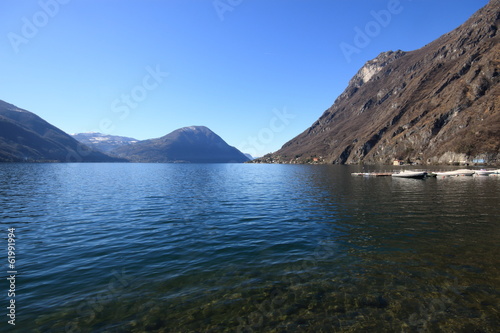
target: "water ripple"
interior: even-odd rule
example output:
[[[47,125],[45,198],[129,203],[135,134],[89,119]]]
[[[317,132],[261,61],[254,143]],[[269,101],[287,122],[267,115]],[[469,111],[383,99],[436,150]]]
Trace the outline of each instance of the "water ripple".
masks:
[[[478,328],[492,332],[499,326],[500,280],[498,251],[500,242],[500,178],[485,178],[407,180],[401,179],[350,177],[356,167],[271,165],[77,164],[1,164],[0,169],[1,225],[18,229],[20,291],[17,299],[29,312],[23,312],[19,322],[27,331],[121,331],[132,332],[155,331],[291,331],[466,331]]]

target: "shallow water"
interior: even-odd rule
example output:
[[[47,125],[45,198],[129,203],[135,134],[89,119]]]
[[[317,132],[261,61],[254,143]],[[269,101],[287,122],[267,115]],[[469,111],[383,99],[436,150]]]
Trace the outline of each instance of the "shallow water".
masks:
[[[3,238],[7,239],[7,228],[14,227],[17,235],[16,329],[44,332],[321,332],[394,331],[495,332],[500,325],[500,257],[500,177],[466,177],[425,180],[353,177],[349,173],[359,171],[359,167],[307,165],[198,164],[0,164],[0,201]],[[3,292],[1,300],[7,307],[9,300]],[[5,315],[2,326],[9,326]]]

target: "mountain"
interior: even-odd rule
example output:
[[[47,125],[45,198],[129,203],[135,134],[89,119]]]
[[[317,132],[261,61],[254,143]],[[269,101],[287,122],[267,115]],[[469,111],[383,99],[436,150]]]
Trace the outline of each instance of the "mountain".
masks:
[[[124,161],[93,150],[79,142],[64,132],[32,113],[0,100],[0,162],[111,162]]]
[[[107,153],[119,147],[140,141],[133,138],[120,136],[108,135],[96,132],[89,132],[87,133],[83,133],[71,134],[71,136],[80,142],[94,149],[102,152]]]
[[[256,158],[251,155],[247,153],[244,153],[245,156],[250,160],[252,160]]]
[[[160,138],[141,141],[114,149],[111,153],[117,156],[123,157],[135,162],[175,162],[198,163],[239,163],[248,161],[247,157],[237,149],[229,145],[216,134],[206,127],[202,126],[192,126],[178,129]]]
[[[289,163],[382,164],[392,163],[395,158],[425,164],[451,163],[479,159],[492,164],[500,162],[500,91],[499,87],[500,45],[498,30],[500,15],[500,1],[492,0],[462,25],[420,49],[411,52],[391,51],[382,53],[376,58],[366,63],[350,81],[346,89],[312,126],[288,142],[278,151],[253,162]]]

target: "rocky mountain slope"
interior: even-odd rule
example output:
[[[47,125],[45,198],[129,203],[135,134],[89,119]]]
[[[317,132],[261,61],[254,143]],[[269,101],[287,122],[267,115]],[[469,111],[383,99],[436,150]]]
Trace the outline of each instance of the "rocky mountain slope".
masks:
[[[134,162],[165,162],[170,163],[174,162],[183,163],[238,163],[245,162],[249,160],[246,156],[237,149],[227,144],[223,139],[206,127],[202,126],[191,126],[178,129],[160,138],[141,141],[112,150],[112,154],[128,159]]]
[[[260,158],[254,162],[305,163],[326,163],[353,164],[357,163],[380,164],[392,163],[394,159],[433,164],[469,161],[480,158],[490,163],[500,163],[500,93],[499,82],[500,48],[498,26],[500,15],[500,1],[494,0],[482,8],[461,26],[420,49],[411,52],[395,51],[385,52],[365,64],[351,80],[345,90],[311,127],[287,143],[278,151]]]
[[[87,133],[83,133],[71,134],[71,136],[80,142],[94,149],[107,153],[119,147],[140,141],[133,138],[120,136],[110,135],[100,133],[96,132],[89,132]]]
[[[111,157],[103,153],[95,151],[82,144],[64,132],[32,113],[0,100],[0,162],[115,162],[124,160]]]

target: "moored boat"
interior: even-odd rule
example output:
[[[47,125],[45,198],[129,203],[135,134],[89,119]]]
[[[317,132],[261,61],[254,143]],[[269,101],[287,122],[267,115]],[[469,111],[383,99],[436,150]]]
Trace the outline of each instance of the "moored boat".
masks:
[[[482,169],[480,170],[476,170],[475,173],[476,176],[488,176],[492,174],[495,174],[497,170],[490,170]]]
[[[495,171],[491,174],[489,175],[492,176],[500,177],[500,169],[496,169],[498,170],[493,170]]]
[[[443,172],[433,172],[439,177],[444,177],[463,176],[473,176],[475,172],[474,170],[466,169],[460,169],[458,170],[449,171]]]
[[[371,173],[351,173],[352,176],[357,176],[372,177],[376,177],[391,176],[391,173],[379,172],[373,172]]]
[[[404,171],[403,171],[395,173],[392,174],[392,177],[403,178],[419,178],[417,179],[425,178],[427,174],[427,172],[425,171],[414,171],[406,170]]]

